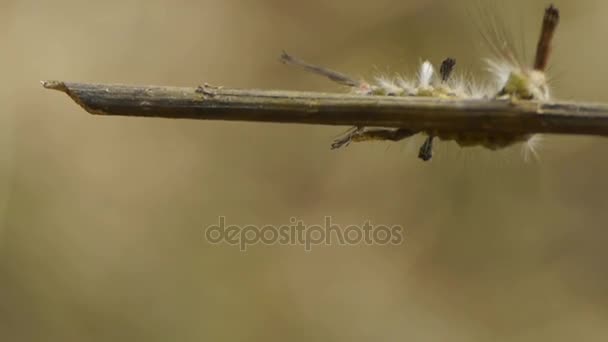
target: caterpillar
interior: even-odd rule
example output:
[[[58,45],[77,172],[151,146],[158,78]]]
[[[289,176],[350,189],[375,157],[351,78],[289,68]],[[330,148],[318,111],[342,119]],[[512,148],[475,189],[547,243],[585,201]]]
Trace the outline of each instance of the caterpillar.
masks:
[[[488,36],[483,36],[491,47],[494,57],[484,60],[493,82],[484,86],[465,77],[455,75],[456,60],[450,57],[446,58],[439,67],[438,71],[430,61],[424,61],[420,64],[418,72],[414,77],[400,77],[394,78],[378,77],[372,82],[357,80],[349,76],[333,70],[306,62],[285,52],[281,54],[280,61],[285,64],[295,66],[318,75],[326,77],[332,81],[349,88],[355,94],[373,96],[391,96],[448,98],[459,99],[506,99],[526,101],[547,101],[551,99],[549,83],[546,73],[552,49],[552,41],[560,19],[560,12],[555,6],[551,5],[545,8],[534,60],[527,63],[516,57],[511,48],[506,42],[495,42]],[[531,134],[521,135],[474,132],[457,132],[425,131],[427,137],[419,150],[418,157],[424,161],[432,160],[435,137],[445,141],[455,141],[460,147],[481,146],[491,150],[502,149],[522,142],[526,151],[536,155],[536,148],[540,136]],[[332,142],[331,148],[336,149],[348,146],[351,142],[376,141],[400,141],[418,133],[407,128],[388,128],[354,127]]]

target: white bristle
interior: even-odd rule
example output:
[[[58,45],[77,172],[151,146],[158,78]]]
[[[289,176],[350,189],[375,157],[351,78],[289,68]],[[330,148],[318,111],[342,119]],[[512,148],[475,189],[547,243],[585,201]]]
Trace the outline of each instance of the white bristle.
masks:
[[[397,78],[396,83],[403,91],[404,95],[411,95],[415,94],[415,87],[414,82],[413,82],[402,77],[398,77],[400,78]]]
[[[523,157],[526,162],[533,160],[539,160],[538,151],[543,139],[543,136],[539,134],[535,134],[530,137],[522,146],[522,151]]]
[[[397,83],[393,80],[383,76],[378,76],[380,77],[376,77],[376,81],[379,87],[383,89],[384,93],[388,95],[399,95],[403,94],[404,90],[403,88],[396,84]]]
[[[503,88],[507,82],[511,74],[515,68],[514,66],[504,61],[499,61],[491,59],[485,59],[487,66],[487,70],[492,74],[494,78],[495,86],[499,89]]]
[[[424,61],[421,65],[420,70],[418,76],[419,86],[423,88],[429,87],[431,84],[432,78],[434,74],[434,69],[432,64],[428,61]]]

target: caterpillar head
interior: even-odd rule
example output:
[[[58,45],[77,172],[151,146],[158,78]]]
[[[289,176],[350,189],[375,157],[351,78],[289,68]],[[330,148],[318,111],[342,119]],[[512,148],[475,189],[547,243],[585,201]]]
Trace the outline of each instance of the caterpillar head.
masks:
[[[513,69],[509,74],[503,86],[498,95],[499,97],[504,96],[508,96],[513,98],[529,100],[539,100],[543,101],[549,99],[550,95],[549,87],[545,73],[539,70],[525,70]]]
[[[552,5],[545,9],[541,30],[541,33],[538,41],[534,63],[532,68],[519,67],[523,63],[520,63],[514,58],[512,53],[503,53],[503,56],[511,57],[511,63],[501,63],[490,64],[490,68],[498,77],[501,87],[498,96],[507,96],[515,98],[530,100],[548,100],[550,95],[547,78],[545,74],[552,48],[552,42],[555,31],[560,19],[560,14],[558,9]]]

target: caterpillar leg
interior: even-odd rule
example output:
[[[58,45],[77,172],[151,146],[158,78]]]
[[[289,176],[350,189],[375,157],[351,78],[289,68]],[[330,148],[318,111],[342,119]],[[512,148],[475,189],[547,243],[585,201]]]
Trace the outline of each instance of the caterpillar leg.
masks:
[[[331,145],[331,149],[336,149],[347,146],[352,142],[373,141],[399,141],[409,137],[417,133],[408,129],[402,128],[393,129],[383,128],[368,128],[364,127],[360,128],[356,127],[354,129],[347,132],[341,137],[337,138]]]

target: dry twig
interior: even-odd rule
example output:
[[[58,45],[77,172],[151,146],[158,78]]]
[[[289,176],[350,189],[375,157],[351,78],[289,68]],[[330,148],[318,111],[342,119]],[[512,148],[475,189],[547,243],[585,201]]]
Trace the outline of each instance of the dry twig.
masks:
[[[538,133],[592,135],[603,136],[608,134],[608,106],[601,104],[565,102],[547,102],[496,100],[458,100],[416,97],[366,96],[309,92],[233,89],[207,86],[196,88],[188,88],[153,86],[134,86],[43,81],[44,88],[59,90],[66,93],[89,113],[110,116],[155,117],[182,119],[217,120],[377,127],[406,128],[413,132],[425,132],[429,134],[436,132],[450,133],[475,132],[487,134],[533,134]]]

